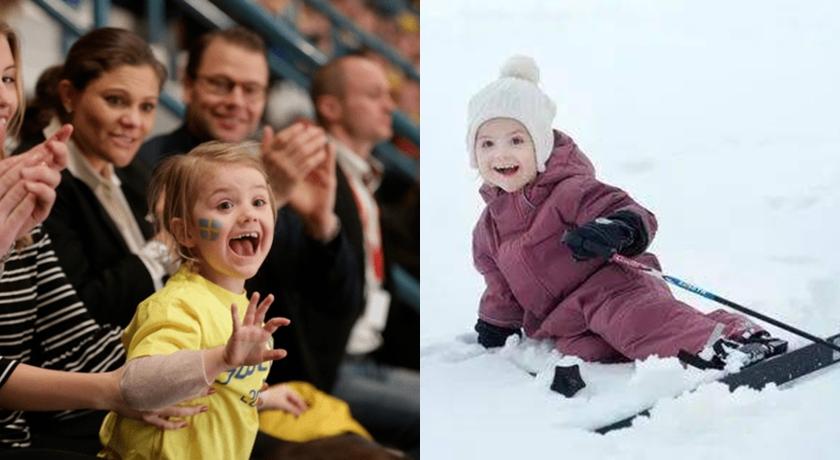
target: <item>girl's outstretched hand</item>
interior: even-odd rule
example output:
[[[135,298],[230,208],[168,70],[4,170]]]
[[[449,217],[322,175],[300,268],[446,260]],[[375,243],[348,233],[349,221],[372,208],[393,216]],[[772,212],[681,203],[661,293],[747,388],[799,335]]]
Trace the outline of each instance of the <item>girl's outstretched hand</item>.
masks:
[[[255,292],[252,296],[243,320],[240,325],[237,305],[231,304],[231,311],[233,326],[233,332],[224,349],[223,356],[223,361],[228,368],[234,368],[245,365],[256,365],[265,361],[284,359],[287,353],[284,349],[271,349],[266,344],[278,328],[290,324],[290,319],[280,317],[271,319],[263,324],[268,309],[274,299],[274,295],[269,295],[259,304],[260,294]]]
[[[260,392],[258,409],[263,410],[280,410],[293,414],[291,415],[299,416],[309,408],[303,397],[291,387],[286,384],[277,384],[269,387]]]

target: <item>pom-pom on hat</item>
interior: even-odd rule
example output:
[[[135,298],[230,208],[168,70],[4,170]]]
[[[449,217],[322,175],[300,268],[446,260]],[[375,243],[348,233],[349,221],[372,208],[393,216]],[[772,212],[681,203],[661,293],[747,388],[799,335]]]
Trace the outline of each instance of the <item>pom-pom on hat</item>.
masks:
[[[475,152],[475,142],[478,130],[483,123],[494,118],[511,118],[521,123],[529,132],[535,148],[537,170],[542,173],[545,169],[545,164],[553,148],[553,136],[552,123],[557,110],[555,104],[539,87],[539,69],[532,57],[516,55],[508,59],[501,68],[499,78],[485,87],[471,98],[468,107],[468,129],[466,142],[472,168],[478,168]]]

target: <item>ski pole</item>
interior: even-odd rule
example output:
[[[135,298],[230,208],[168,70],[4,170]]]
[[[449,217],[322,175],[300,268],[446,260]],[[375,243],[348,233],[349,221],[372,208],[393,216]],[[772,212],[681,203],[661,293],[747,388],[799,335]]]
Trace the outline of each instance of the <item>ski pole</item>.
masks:
[[[840,352],[840,346],[808,333],[787,324],[745,307],[692,284],[672,276],[667,275],[649,266],[615,253],[609,259],[611,262],[641,271],[647,274],[716,302],[727,306],[748,315],[761,320],[804,338],[816,343],[826,346],[836,351]]]

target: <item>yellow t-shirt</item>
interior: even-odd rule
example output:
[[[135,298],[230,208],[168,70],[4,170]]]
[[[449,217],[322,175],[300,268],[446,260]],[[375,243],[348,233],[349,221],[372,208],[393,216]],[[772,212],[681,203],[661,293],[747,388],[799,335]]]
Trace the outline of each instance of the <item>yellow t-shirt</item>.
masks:
[[[255,406],[259,392],[271,365],[267,362],[256,366],[245,366],[227,371],[217,376],[213,385],[217,394],[192,400],[189,404],[206,404],[209,412],[189,417],[189,427],[172,431],[163,431],[142,422],[122,417],[113,412],[108,414],[99,433],[104,448],[100,455],[110,458],[137,459],[248,459],[259,427],[258,413]],[[232,333],[230,306],[235,302],[242,321],[249,301],[244,293],[234,294],[183,267],[161,289],[141,303],[132,321],[126,329],[123,337],[128,359],[151,355],[166,355],[182,349],[205,349],[225,344]]]

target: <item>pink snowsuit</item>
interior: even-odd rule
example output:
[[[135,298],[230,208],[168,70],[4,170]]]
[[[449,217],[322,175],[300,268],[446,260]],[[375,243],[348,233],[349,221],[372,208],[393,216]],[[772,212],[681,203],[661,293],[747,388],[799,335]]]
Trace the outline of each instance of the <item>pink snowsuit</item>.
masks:
[[[487,287],[480,301],[479,318],[493,325],[514,328],[522,327],[527,336],[537,339],[553,339],[559,352],[578,356],[588,361],[612,362],[646,357],[650,355],[674,356],[682,349],[695,354],[720,336],[731,336],[755,325],[744,317],[721,310],[706,315],[675,299],[664,282],[647,275],[598,259],[582,262],[575,261],[570,250],[560,240],[565,231],[620,210],[628,210],[640,216],[652,241],[657,225],[654,215],[634,201],[622,190],[599,182],[595,177],[594,168],[570,137],[555,130],[554,147],[543,173],[517,192],[508,193],[497,187],[486,184],[479,190],[487,205],[473,232],[474,265],[484,277]],[[659,268],[659,263],[653,254],[645,253],[636,257],[638,261]]]

